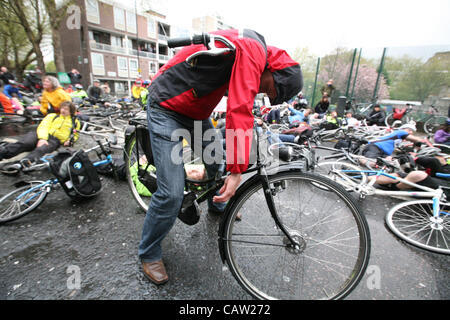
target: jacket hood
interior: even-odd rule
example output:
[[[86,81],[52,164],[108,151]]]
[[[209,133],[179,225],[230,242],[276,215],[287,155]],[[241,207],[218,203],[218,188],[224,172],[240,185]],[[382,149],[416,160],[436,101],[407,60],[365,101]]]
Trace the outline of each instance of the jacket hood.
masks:
[[[289,100],[301,91],[303,87],[303,79],[300,65],[290,57],[286,51],[272,46],[267,46],[268,57],[267,58],[268,64],[267,68],[272,72],[277,93],[277,96],[273,104],[280,104]]]

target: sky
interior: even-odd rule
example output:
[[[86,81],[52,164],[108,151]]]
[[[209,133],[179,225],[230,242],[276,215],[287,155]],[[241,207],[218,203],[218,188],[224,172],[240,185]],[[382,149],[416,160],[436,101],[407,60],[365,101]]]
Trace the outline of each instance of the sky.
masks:
[[[383,47],[439,46],[450,51],[450,0],[349,0],[270,0],[150,0],[157,1],[164,11],[169,22],[190,28],[193,18],[215,13],[222,16],[224,22],[237,28],[247,28],[255,30],[265,37],[266,43],[285,49],[291,53],[297,48],[308,47],[315,55],[322,56],[330,52],[336,47],[359,48],[367,48],[366,52],[374,52],[381,55]]]

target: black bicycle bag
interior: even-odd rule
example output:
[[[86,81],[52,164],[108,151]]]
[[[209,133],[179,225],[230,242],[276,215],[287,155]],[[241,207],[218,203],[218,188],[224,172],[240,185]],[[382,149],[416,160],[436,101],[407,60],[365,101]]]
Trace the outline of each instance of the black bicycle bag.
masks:
[[[83,150],[80,150],[71,156],[60,162],[60,166],[56,161],[50,166],[53,173],[58,179],[62,187],[68,196],[74,199],[86,198],[94,196],[101,191],[101,181],[96,169],[90,160],[88,156]]]

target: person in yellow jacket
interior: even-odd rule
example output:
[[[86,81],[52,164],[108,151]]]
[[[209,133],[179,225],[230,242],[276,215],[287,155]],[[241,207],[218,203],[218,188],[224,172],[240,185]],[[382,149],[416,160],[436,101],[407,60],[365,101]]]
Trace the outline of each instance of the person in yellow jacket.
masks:
[[[65,101],[72,101],[70,94],[65,91],[60,85],[58,79],[52,76],[45,76],[43,79],[43,86],[44,90],[42,94],[41,105],[40,111],[41,111],[43,115],[54,112],[55,113],[60,113],[60,104]]]
[[[142,80],[138,80],[140,79],[136,80],[134,85],[132,87],[132,92],[133,100],[135,101],[139,101],[141,96],[141,92],[146,88],[143,87],[143,83]]]
[[[71,102],[66,101],[60,104],[60,114],[52,113],[47,115],[41,122],[36,131],[28,132],[20,141],[13,143],[9,143],[0,148],[0,160],[11,158],[25,151],[31,151],[26,158],[20,162],[24,165],[29,164],[38,160],[44,155],[52,152],[59,148],[61,145],[68,146],[72,145],[78,139],[80,127],[80,121],[75,117],[76,109],[75,105]]]

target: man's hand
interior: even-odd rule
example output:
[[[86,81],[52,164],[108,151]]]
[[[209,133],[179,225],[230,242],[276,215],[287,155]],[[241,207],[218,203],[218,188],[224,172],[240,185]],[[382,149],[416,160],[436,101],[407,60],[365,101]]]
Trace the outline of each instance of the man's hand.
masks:
[[[44,145],[48,145],[48,141],[43,139],[40,139],[37,144],[37,148],[38,148]]]
[[[64,142],[64,146],[67,147],[69,147],[71,143],[70,140],[68,140]]]
[[[223,187],[219,190],[220,196],[214,196],[213,199],[214,202],[227,202],[235,193],[242,179],[241,174],[231,174],[231,175],[227,177],[223,186]]]

